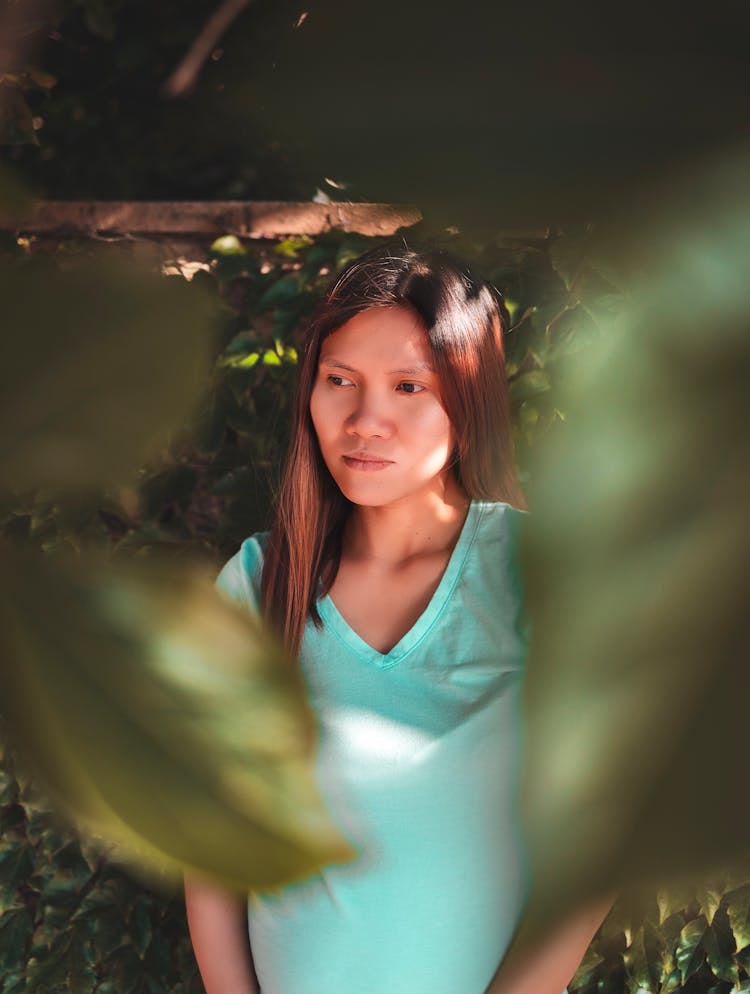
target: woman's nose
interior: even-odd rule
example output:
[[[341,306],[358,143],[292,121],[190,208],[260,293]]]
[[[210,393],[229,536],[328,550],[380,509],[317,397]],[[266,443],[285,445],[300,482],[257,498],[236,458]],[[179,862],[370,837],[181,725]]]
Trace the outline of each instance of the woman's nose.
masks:
[[[353,407],[346,420],[345,427],[349,434],[364,437],[390,437],[393,432],[393,424],[385,400],[369,392],[362,390],[356,395]]]

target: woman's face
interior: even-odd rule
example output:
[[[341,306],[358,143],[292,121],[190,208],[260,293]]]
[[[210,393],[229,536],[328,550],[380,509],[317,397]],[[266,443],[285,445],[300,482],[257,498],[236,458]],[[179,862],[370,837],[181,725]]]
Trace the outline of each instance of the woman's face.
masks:
[[[414,312],[400,305],[365,309],[323,340],[309,409],[324,461],[343,494],[353,503],[365,506],[385,506],[432,492],[444,493],[448,461],[455,445],[455,435],[441,400],[438,378],[431,365],[431,356],[424,327]]]

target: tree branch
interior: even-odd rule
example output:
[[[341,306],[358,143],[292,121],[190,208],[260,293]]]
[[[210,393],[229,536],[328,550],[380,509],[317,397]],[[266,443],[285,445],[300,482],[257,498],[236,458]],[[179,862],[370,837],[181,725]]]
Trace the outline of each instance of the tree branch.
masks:
[[[183,96],[193,88],[202,67],[220,39],[230,25],[249,4],[251,0],[224,0],[208,19],[183,59],[163,85],[162,93],[165,97],[172,98]]]

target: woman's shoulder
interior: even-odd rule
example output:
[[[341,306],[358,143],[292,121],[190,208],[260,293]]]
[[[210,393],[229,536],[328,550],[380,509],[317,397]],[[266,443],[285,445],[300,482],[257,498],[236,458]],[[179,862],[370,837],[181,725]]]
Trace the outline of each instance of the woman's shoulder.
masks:
[[[515,583],[519,579],[520,561],[520,546],[522,531],[529,517],[528,513],[503,502],[487,501],[477,501],[478,519],[467,570],[480,585],[492,588],[506,587],[510,578]]]
[[[520,531],[525,525],[529,513],[502,501],[474,501],[479,511],[478,531],[481,541],[498,541],[517,540]]]
[[[215,581],[216,587],[245,607],[257,611],[260,603],[260,586],[264,553],[269,537],[269,531],[255,533],[244,540],[235,554],[224,564]]]

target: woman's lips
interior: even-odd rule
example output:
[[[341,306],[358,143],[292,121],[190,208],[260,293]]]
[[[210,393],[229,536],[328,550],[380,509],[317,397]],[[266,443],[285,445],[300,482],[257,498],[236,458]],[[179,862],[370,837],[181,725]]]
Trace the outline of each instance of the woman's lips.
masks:
[[[378,471],[384,469],[393,464],[392,461],[363,456],[353,455],[351,456],[345,455],[341,457],[349,468],[366,472]]]

